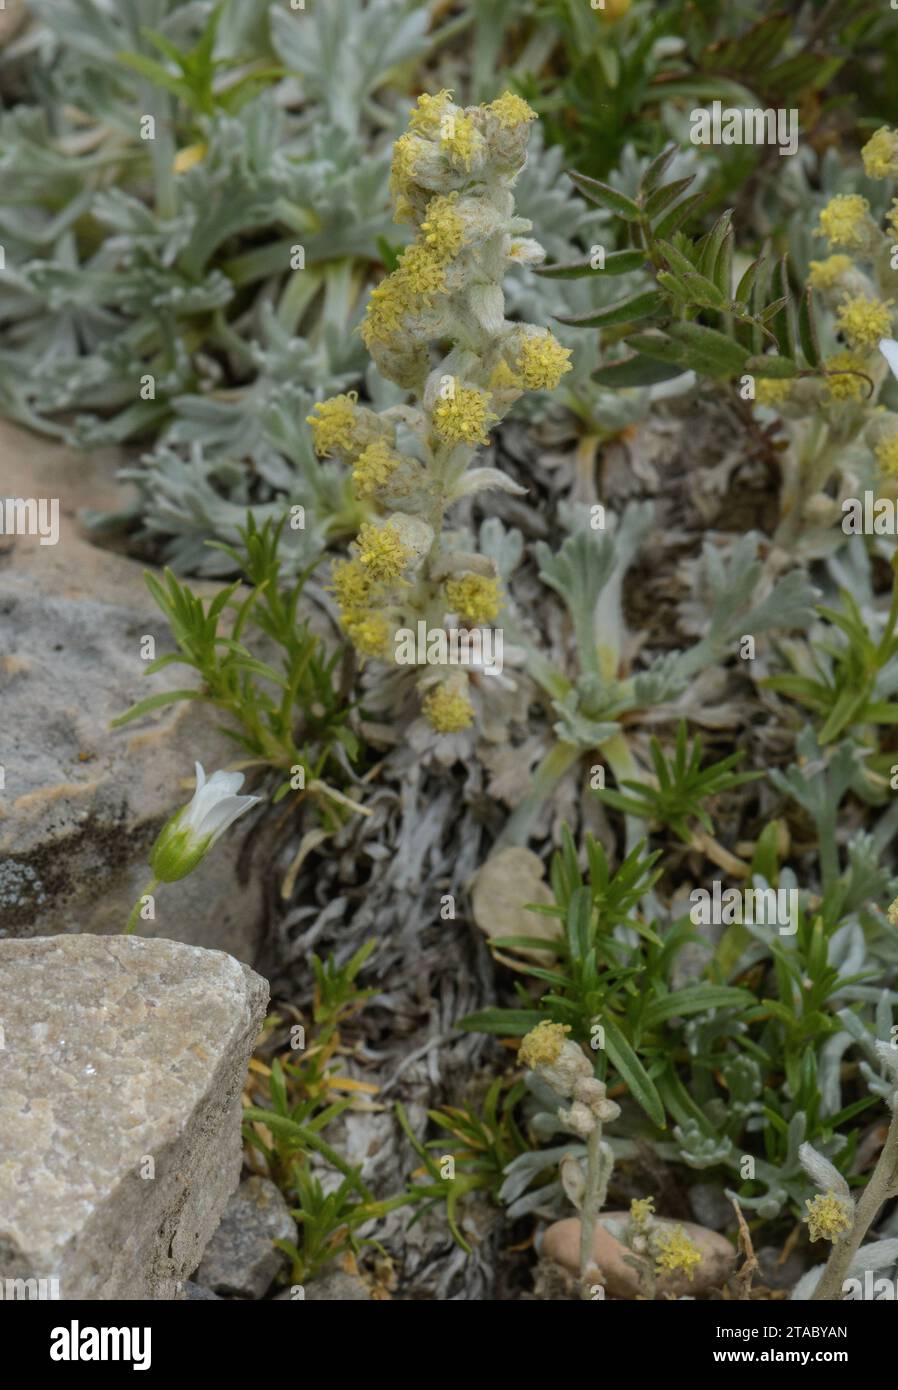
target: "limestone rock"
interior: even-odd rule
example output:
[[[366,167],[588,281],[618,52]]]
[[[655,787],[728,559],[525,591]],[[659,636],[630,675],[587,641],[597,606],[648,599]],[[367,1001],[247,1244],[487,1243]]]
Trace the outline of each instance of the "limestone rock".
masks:
[[[735,1250],[724,1237],[694,1223],[655,1218],[656,1225],[680,1227],[702,1253],[702,1263],[694,1267],[691,1281],[684,1272],[663,1273],[656,1283],[656,1298],[666,1294],[695,1297],[722,1284],[735,1267]],[[631,1254],[619,1238],[628,1224],[629,1214],[625,1212],[608,1212],[600,1215],[594,1242],[594,1257],[607,1295],[614,1298],[634,1298],[639,1291],[637,1271],[625,1260]],[[578,1218],[568,1218],[552,1224],[544,1233],[540,1254],[575,1273],[579,1271],[580,1222]]]
[[[164,708],[120,730],[109,730],[111,720],[148,694],[197,684],[190,669],[173,665],[144,682],[140,639],[153,636],[158,656],[174,649],[166,621],[147,591],[140,564],[88,543],[79,533],[76,513],[80,507],[112,507],[121,501],[109,480],[115,459],[103,454],[88,460],[9,425],[0,425],[0,469],[4,497],[59,499],[59,544],[42,546],[38,537],[0,536],[0,704],[4,710],[0,748],[0,936],[32,936],[74,931],[119,932],[148,880],[147,854],[163,822],[191,796],[194,761],[199,760],[209,773],[234,761],[236,747],[217,727],[222,721],[210,706],[191,701]],[[158,889],[155,920],[138,924],[142,936],[185,937],[193,944],[219,948],[254,964],[264,928],[263,883],[240,854],[249,833],[242,824],[184,881]]]
[[[58,1277],[60,1299],[170,1299],[195,1268],[239,1177],[241,1162],[241,1097],[249,1056],[266,1011],[267,982],[228,955],[170,941],[83,934],[0,941],[0,1229],[0,1278]]]
[[[219,1295],[260,1300],[269,1289],[277,1274],[287,1263],[285,1255],[273,1243],[277,1238],[297,1243],[297,1228],[282,1194],[274,1183],[262,1176],[253,1176],[244,1180],[229,1201],[219,1226],[208,1245],[195,1277],[197,1283]]]

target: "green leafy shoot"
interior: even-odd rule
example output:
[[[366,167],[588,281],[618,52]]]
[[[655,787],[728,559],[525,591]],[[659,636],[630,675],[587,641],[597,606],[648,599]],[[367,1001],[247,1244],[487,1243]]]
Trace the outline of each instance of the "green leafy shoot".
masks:
[[[210,116],[218,109],[234,114],[264,86],[283,77],[286,72],[285,68],[252,66],[248,72],[246,60],[238,57],[217,60],[214,56],[215,43],[224,4],[218,4],[211,11],[202,33],[192,49],[182,50],[163,34],[148,28],[141,30],[142,37],[170,62],[171,66],[140,52],[124,51],[117,54],[119,63],[175,96],[196,116]],[[233,70],[236,74],[233,81],[227,81],[226,74]]]
[[[831,634],[811,648],[812,675],[798,671],[770,677],[762,682],[766,687],[792,698],[811,710],[822,722],[817,735],[821,746],[831,744],[851,730],[864,725],[898,724],[898,702],[877,695],[877,684],[884,668],[898,656],[898,569],[895,569],[891,601],[880,638],[875,640],[854,597],[846,590],[840,591],[841,609],[822,606],[817,610],[830,626]]]
[[[669,761],[656,738],[651,738],[650,749],[657,785],[631,780],[621,782],[629,794],[613,789],[600,790],[596,793],[604,803],[622,812],[669,827],[685,843],[691,843],[694,835],[689,823],[696,820],[708,834],[713,834],[713,822],[706,804],[711,798],[761,777],[761,772],[737,773],[731,771],[741,759],[741,754],[734,754],[705,768],[701,768],[702,746],[700,735],[688,746],[686,721],[680,721],[673,756]]]
[[[460,1203],[473,1191],[483,1191],[496,1201],[506,1165],[530,1148],[515,1120],[514,1111],[526,1091],[522,1082],[509,1083],[500,1076],[493,1080],[478,1112],[473,1106],[449,1107],[428,1112],[428,1118],[450,1137],[439,1137],[421,1144],[412,1131],[404,1108],[397,1103],[398,1118],[412,1146],[423,1162],[423,1168],[415,1173],[408,1190],[411,1200],[424,1205],[412,1220],[412,1225],[430,1208],[442,1201],[446,1204],[447,1221],[454,1240],[469,1254],[471,1249],[461,1232],[458,1221]],[[446,1166],[447,1157],[452,1160],[450,1177]],[[433,1158],[432,1149],[440,1155],[439,1159]]]
[[[358,752],[357,740],[346,724],[352,706],[338,686],[336,676],[341,653],[328,654],[323,643],[296,614],[308,571],[282,591],[277,548],[286,519],[275,525],[269,520],[259,529],[251,515],[241,535],[244,551],[221,546],[244,571],[251,586],[247,589],[239,581],[225,587],[212,599],[202,599],[166,569],[162,582],[147,572],[146,584],[169,624],[179,652],[161,656],[147,666],[147,677],[173,664],[188,666],[201,676],[201,688],[170,690],[141,700],[112,723],[118,728],[160,707],[183,700],[205,700],[230,718],[222,731],[241,747],[249,760],[275,768],[283,777],[272,800],[277,802],[291,791],[320,793],[326,816],[339,819],[340,794],[329,795],[321,779],[328,773],[343,775],[338,749],[354,759]],[[256,657],[243,640],[253,628],[278,648],[279,667]]]

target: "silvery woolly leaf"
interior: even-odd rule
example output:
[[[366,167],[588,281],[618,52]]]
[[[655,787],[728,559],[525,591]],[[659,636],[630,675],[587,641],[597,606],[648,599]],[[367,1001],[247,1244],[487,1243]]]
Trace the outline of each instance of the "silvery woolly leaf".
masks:
[[[452,498],[456,499],[482,491],[495,489],[519,496],[526,494],[527,489],[514,482],[509,476],[498,469],[487,467],[482,467],[469,470],[461,476],[452,493]]]
[[[847,1182],[835,1167],[809,1143],[805,1142],[799,1147],[798,1156],[802,1166],[815,1184],[823,1191],[831,1191],[847,1199],[850,1195]]]
[[[866,1270],[875,1271],[893,1266],[898,1260],[898,1238],[888,1238],[872,1242],[860,1248],[849,1266],[848,1273],[850,1277],[862,1276]]]
[[[898,1084],[898,1047],[892,1042],[877,1041],[875,1045],[876,1052],[885,1070],[890,1074],[894,1081]]]
[[[580,1211],[583,1197],[585,1192],[586,1182],[581,1162],[570,1153],[566,1153],[559,1166],[560,1179],[565,1193],[569,1200],[576,1210]]]
[[[807,1301],[811,1299],[815,1289],[824,1270],[825,1266],[821,1264],[813,1267],[803,1274],[794,1287],[790,1297],[790,1301]]]
[[[879,349],[886,361],[893,375],[898,379],[898,342],[890,338],[883,338],[879,340]]]

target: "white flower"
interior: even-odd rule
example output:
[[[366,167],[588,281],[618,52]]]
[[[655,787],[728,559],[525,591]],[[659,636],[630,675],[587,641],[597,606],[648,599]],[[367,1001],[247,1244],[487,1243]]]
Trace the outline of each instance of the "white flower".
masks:
[[[155,878],[161,882],[170,882],[183,878],[193,870],[223,833],[243,814],[263,798],[236,795],[244,780],[243,774],[216,771],[208,781],[201,765],[196,762],[196,789],[190,803],[176,812],[164,826],[152,850],[150,862]]]

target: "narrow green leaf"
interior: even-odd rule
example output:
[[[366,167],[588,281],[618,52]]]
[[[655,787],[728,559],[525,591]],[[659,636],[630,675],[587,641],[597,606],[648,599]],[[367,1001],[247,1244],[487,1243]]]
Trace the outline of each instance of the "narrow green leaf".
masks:
[[[617,302],[612,305],[577,316],[556,316],[558,321],[573,326],[598,327],[635,321],[649,317],[662,311],[665,306],[665,296],[657,290],[650,290]]]
[[[578,279],[593,275],[619,275],[640,269],[645,263],[645,255],[643,251],[635,249],[609,252],[604,259],[604,265],[594,267],[588,258],[581,261],[536,267],[536,273],[546,278],[557,279]]]
[[[682,374],[683,369],[675,365],[669,365],[634,352],[626,358],[600,366],[592,375],[592,379],[600,384],[613,388],[640,387],[672,379]]]
[[[158,693],[139,702],[133,706],[124,714],[111,721],[111,728],[120,727],[156,709],[181,700],[197,700],[206,698],[203,693],[195,690],[175,690]]]
[[[633,200],[602,182],[573,171],[568,171],[568,175],[577,188],[587,199],[595,204],[605,207],[628,221],[637,221],[640,216],[640,208]]]

